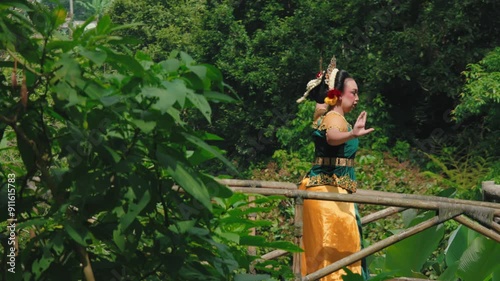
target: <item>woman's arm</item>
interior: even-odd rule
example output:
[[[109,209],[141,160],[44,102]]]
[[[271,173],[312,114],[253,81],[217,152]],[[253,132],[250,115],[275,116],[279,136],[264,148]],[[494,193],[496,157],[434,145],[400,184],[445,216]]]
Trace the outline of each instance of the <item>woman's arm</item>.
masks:
[[[328,105],[326,103],[320,104],[321,103],[316,103],[316,105],[314,113],[313,120],[315,121],[321,116],[328,110]]]
[[[346,131],[341,131],[337,128],[332,128],[328,130],[327,129],[326,138],[327,142],[329,145],[336,146],[340,145],[356,137],[354,135],[352,130],[348,132]]]
[[[330,124],[327,129],[326,135],[326,139],[328,144],[334,146],[340,145],[354,138],[358,137],[363,136],[375,130],[373,128],[365,129],[367,114],[364,110],[358,117],[353,129],[348,132],[346,122],[339,117],[330,119]]]

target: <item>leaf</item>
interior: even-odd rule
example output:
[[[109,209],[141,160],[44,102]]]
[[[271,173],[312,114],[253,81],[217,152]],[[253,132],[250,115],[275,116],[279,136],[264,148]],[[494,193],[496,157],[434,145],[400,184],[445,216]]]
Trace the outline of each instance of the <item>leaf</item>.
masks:
[[[146,97],[153,97],[157,98],[157,101],[153,104],[152,108],[159,110],[162,114],[166,112],[168,108],[170,108],[175,102],[175,98],[174,100],[171,96],[170,98],[166,89],[165,89],[154,87],[145,87],[141,90],[141,94],[145,96]]]
[[[219,183],[213,176],[206,174],[200,174],[200,176],[202,180],[205,184],[206,185],[210,195],[213,197],[228,198],[233,195],[233,193],[231,189],[230,189],[226,186]]]
[[[54,24],[57,28],[58,27],[66,21],[66,12],[64,9],[60,8],[57,8],[53,10],[52,14],[55,21]]]
[[[343,268],[346,273],[346,275],[343,275],[342,278],[343,281],[364,281],[364,279],[362,275],[355,273],[352,272],[349,268],[345,267],[343,267]]]
[[[156,157],[161,165],[166,168],[167,173],[188,193],[205,206],[208,210],[212,211],[212,207],[209,194],[207,188],[201,179],[197,177],[197,173],[187,164],[182,159],[176,152],[168,148],[160,148],[156,153]]]
[[[103,96],[99,98],[99,99],[104,106],[107,107],[114,105],[122,100],[122,96],[118,95],[114,95],[110,96]]]
[[[438,225],[427,229],[403,240],[387,248],[386,253],[386,260],[385,269],[390,270],[400,270],[402,275],[412,276],[413,272],[421,272],[422,267],[439,244],[444,235],[444,229],[442,225]],[[433,217],[434,216],[433,212],[426,212],[413,219],[409,226],[413,226]],[[409,256],[413,257],[410,259],[406,258]]]
[[[168,229],[174,233],[183,234],[187,232],[191,229],[193,228],[196,223],[196,221],[194,220],[190,220],[186,221],[180,221],[173,223],[175,224],[170,225]]]
[[[103,51],[98,49],[95,51],[93,51],[85,49],[81,49],[80,52],[81,55],[95,63],[97,66],[101,66],[106,60],[107,56],[106,52]]]
[[[182,136],[188,141],[202,149],[209,152],[220,160],[232,171],[236,173],[238,173],[238,171],[234,165],[218,151],[216,149],[209,145],[204,141],[194,135],[185,132],[181,132]]]
[[[497,268],[497,270],[496,268],[492,274],[492,280],[490,281],[500,281],[500,268]]]
[[[111,28],[111,20],[109,15],[104,15],[104,16],[100,18],[97,24],[96,29],[97,33],[100,34],[104,34],[108,33]]]
[[[211,112],[212,114],[211,108],[209,104],[204,95],[198,94],[192,92],[188,92],[187,91],[186,96],[191,102],[204,116],[207,120],[209,122],[211,122]]]
[[[187,68],[197,75],[196,76],[202,81],[206,81],[207,79],[207,70],[205,66],[197,65],[188,65]]]
[[[226,102],[230,103],[232,102],[236,102],[236,100],[228,95],[217,92],[211,91],[205,91],[204,94],[207,100],[215,101],[220,102]]]
[[[47,51],[51,51],[61,49],[62,52],[66,52],[76,47],[77,46],[77,42],[73,41],[65,41],[59,40],[55,40],[47,43]]]
[[[438,280],[447,281],[455,281],[457,280],[456,276],[456,272],[458,268],[458,262],[451,264],[447,264],[447,268],[446,269],[438,278]]]
[[[216,234],[225,239],[239,244],[240,242],[240,235],[236,233],[229,232],[223,231],[219,228],[216,228],[215,231]]]
[[[141,78],[144,74],[144,69],[143,67],[137,60],[130,56],[115,53],[114,51],[101,46],[100,48],[106,51],[106,52],[108,56],[108,62],[117,65],[117,68],[121,69],[124,74],[126,72],[120,67],[118,66],[124,66],[136,76]]]
[[[81,226],[74,225],[73,223],[67,222],[63,224],[63,225],[66,232],[74,241],[83,246],[87,246],[88,244],[87,240],[92,238],[91,237],[90,232],[85,227]]]
[[[7,129],[7,124],[3,123],[0,123],[0,143],[3,143],[1,142],[3,139],[4,134],[6,127]],[[1,146],[0,144],[0,148],[4,148]]]
[[[470,243],[473,239],[468,238],[469,234],[474,235],[474,238],[478,236],[473,234],[476,232],[470,232],[467,228],[459,225],[456,230],[452,232],[448,241],[448,245],[445,251],[445,260],[448,265],[451,265],[459,261],[464,252],[467,248]]]
[[[257,281],[268,280],[272,277],[270,275],[262,274],[236,274],[234,277],[234,281]]]
[[[115,229],[113,232],[113,240],[115,244],[121,252],[125,251],[125,240],[124,236],[120,230],[121,229]]]
[[[41,258],[34,261],[31,268],[36,280],[40,280],[39,279],[43,273],[44,272],[49,268],[54,259],[48,250],[44,250],[43,254]]]
[[[174,101],[177,101],[181,107],[184,107],[186,96],[188,93],[192,92],[192,90],[187,88],[183,81],[181,80],[176,80],[172,81],[167,81],[163,83],[162,83],[165,87],[166,88],[168,93]]]
[[[187,66],[188,65],[189,65],[193,63],[194,61],[192,57],[186,53],[181,51],[180,54],[181,60],[185,62]]]
[[[156,126],[156,122],[154,121],[146,121],[138,119],[134,119],[130,122],[133,124],[138,127],[141,131],[147,134],[151,132]]]
[[[108,153],[109,153],[112,158],[114,162],[114,163],[118,163],[120,161],[121,157],[115,150],[110,147],[106,145],[103,145],[103,146]]]
[[[201,66],[205,67],[206,71],[206,75],[209,79],[213,81],[220,82],[224,79],[220,70],[214,66],[209,64],[204,64]]]
[[[159,63],[159,64],[165,71],[169,73],[178,71],[180,66],[180,61],[176,59],[169,59]]]
[[[484,280],[496,270],[500,268],[499,258],[500,256],[500,244],[495,241],[488,239],[483,236],[476,237],[463,254],[458,264],[457,275],[461,277],[465,281],[469,281]]]
[[[140,213],[147,205],[150,202],[151,198],[150,193],[147,189],[143,195],[139,202],[136,204],[132,202],[129,203],[128,209],[124,216],[120,218],[120,221],[121,231],[125,231],[130,225],[137,217]]]

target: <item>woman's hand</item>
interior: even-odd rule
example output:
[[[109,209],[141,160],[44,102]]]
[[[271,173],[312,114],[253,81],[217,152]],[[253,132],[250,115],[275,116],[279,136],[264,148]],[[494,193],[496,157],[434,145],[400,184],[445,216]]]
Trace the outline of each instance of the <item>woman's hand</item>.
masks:
[[[374,128],[365,129],[365,127],[367,115],[366,111],[362,111],[364,112],[361,112],[357,119],[357,120],[352,130],[352,135],[353,133],[354,137],[358,137],[363,136],[374,131]]]

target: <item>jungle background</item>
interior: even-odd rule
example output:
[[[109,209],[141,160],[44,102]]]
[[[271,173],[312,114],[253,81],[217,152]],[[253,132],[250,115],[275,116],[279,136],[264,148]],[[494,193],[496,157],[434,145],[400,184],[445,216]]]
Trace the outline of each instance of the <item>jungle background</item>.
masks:
[[[290,256],[256,265],[257,275],[247,272],[255,257],[246,254],[246,246],[256,246],[258,256],[276,248],[299,251],[292,243],[293,204],[286,198],[256,196],[254,208],[246,195],[236,194],[216,182],[214,178],[231,178],[299,182],[313,159],[310,124],[314,108],[313,102],[296,103],[307,83],[336,56],[338,68],[348,70],[360,88],[360,105],[347,118],[351,123],[363,109],[368,112],[368,126],[376,130],[361,140],[356,171],[361,188],[386,191],[481,200],[481,181],[500,181],[500,41],[499,1],[327,1],[223,0],[215,1],[87,0],[75,1],[71,18],[69,1],[17,1],[0,2],[1,22],[0,172],[2,179],[2,272],[2,280],[91,280],[93,274],[97,280],[291,280]],[[405,243],[399,243],[369,259],[371,272],[379,281],[394,275],[444,280],[500,280],[500,265],[494,262],[500,251],[499,245],[449,221]],[[389,236],[429,215],[412,210],[363,228],[366,246]],[[18,221],[18,256],[15,274],[8,272],[7,215],[8,182],[16,186],[16,217]],[[382,207],[360,205],[362,216]],[[258,220],[248,220],[247,214],[258,212]],[[186,190],[181,194],[171,188],[175,184]],[[248,236],[250,228],[257,228],[257,237]]]

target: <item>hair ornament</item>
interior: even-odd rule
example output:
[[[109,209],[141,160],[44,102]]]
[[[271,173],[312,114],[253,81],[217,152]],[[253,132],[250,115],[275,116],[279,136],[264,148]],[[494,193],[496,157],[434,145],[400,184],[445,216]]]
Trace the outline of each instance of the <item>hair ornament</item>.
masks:
[[[336,105],[338,99],[341,95],[342,94],[340,90],[336,89],[330,89],[327,93],[327,97],[325,97],[325,103],[332,106]]]
[[[326,71],[322,71],[317,74],[315,79],[309,81],[307,85],[306,86],[306,90],[302,97],[296,100],[298,101],[295,102],[299,103],[303,102],[308,96],[311,91],[312,90],[321,84],[321,81],[322,83],[325,72]]]

